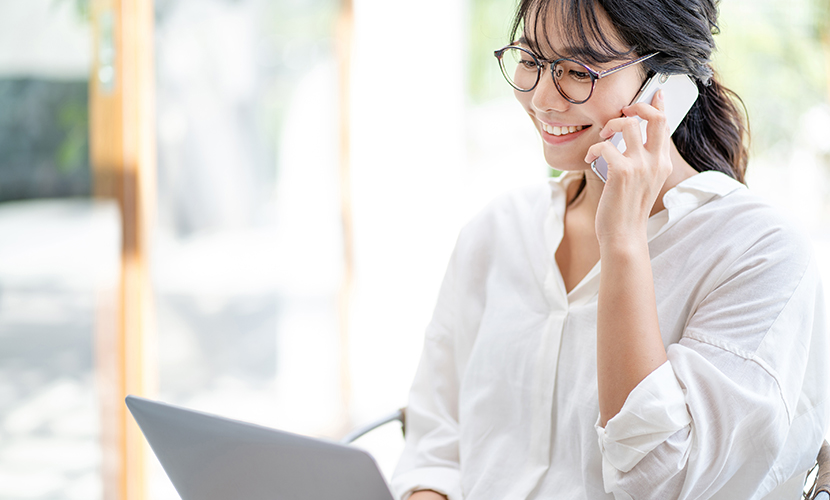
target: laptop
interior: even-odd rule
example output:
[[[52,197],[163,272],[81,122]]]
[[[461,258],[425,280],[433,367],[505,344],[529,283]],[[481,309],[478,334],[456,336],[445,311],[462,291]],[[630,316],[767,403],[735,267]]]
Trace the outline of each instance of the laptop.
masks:
[[[311,438],[133,396],[127,396],[126,404],[181,498],[185,500],[266,500],[392,500],[392,495],[373,458],[363,450],[319,439]]]

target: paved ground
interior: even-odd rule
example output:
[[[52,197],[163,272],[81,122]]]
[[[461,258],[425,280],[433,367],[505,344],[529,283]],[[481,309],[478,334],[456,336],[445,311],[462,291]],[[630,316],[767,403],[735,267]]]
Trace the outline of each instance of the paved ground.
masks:
[[[117,245],[112,243],[117,233],[114,207],[85,200],[69,200],[61,202],[19,203],[4,204],[0,210],[0,499],[94,499],[100,496],[97,400],[94,392],[92,337],[95,306],[95,286],[113,266]]]
[[[0,426],[0,498],[91,499],[100,497],[99,475],[101,455],[98,446],[99,426],[93,369],[94,294],[88,292],[43,289],[26,290],[5,288],[0,296]],[[164,399],[212,406],[224,413],[251,413],[251,409],[235,404],[235,400],[248,400],[248,407],[273,399],[276,368],[276,335],[277,299],[274,295],[213,301],[213,311],[205,311],[196,298],[179,296],[159,297],[159,327],[165,335],[159,349],[170,354],[161,358],[160,374]],[[259,420],[270,418],[264,410],[260,410]],[[237,393],[233,400],[226,397],[231,393]]]
[[[89,294],[46,289],[26,290],[4,288],[0,293],[0,499],[92,499],[100,497],[99,475],[100,451],[96,444],[99,430],[92,372],[92,357],[93,297]]]

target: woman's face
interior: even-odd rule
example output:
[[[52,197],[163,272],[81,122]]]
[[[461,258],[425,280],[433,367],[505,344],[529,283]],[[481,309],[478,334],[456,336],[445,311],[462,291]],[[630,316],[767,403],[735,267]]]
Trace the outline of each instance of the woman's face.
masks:
[[[622,109],[630,103],[640,88],[645,78],[645,70],[641,64],[620,71],[597,80],[593,93],[588,101],[582,104],[574,104],[566,100],[556,89],[548,64],[537,86],[530,92],[513,91],[516,97],[530,117],[542,139],[545,159],[550,166],[558,170],[583,170],[590,167],[584,160],[589,147],[601,141],[599,133],[607,121],[622,116]],[[525,29],[525,37],[535,32],[546,33],[546,40],[534,40],[536,46],[547,54],[556,54],[560,57],[569,57],[570,52],[564,44],[564,40],[554,26],[548,26],[546,30]],[[588,64],[593,70],[601,71],[627,61],[619,60],[601,64]],[[611,29],[611,24],[601,10],[598,14],[601,26]],[[620,44],[619,49],[626,49]]]

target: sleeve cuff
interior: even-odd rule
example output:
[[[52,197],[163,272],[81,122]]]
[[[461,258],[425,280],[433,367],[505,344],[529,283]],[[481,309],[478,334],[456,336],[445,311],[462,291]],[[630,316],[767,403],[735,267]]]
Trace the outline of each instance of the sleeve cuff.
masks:
[[[619,413],[607,422],[605,428],[601,427],[598,419],[596,426],[600,449],[603,456],[614,468],[624,473],[629,471],[646,455],[671,436],[691,423],[691,417],[686,406],[684,391],[677,379],[668,360],[642,380],[629,395]]]
[[[449,500],[463,500],[460,484],[460,472],[456,469],[444,467],[426,467],[411,470],[394,477],[391,485],[395,500],[406,500],[414,492],[420,490],[432,490],[447,496]]]

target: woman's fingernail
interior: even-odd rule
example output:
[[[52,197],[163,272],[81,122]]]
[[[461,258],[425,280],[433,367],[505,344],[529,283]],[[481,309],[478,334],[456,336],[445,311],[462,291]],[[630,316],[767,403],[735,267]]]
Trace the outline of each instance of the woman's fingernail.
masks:
[[[657,99],[662,101],[664,97],[663,98],[663,93],[662,89],[661,89],[657,91],[656,95]]]

